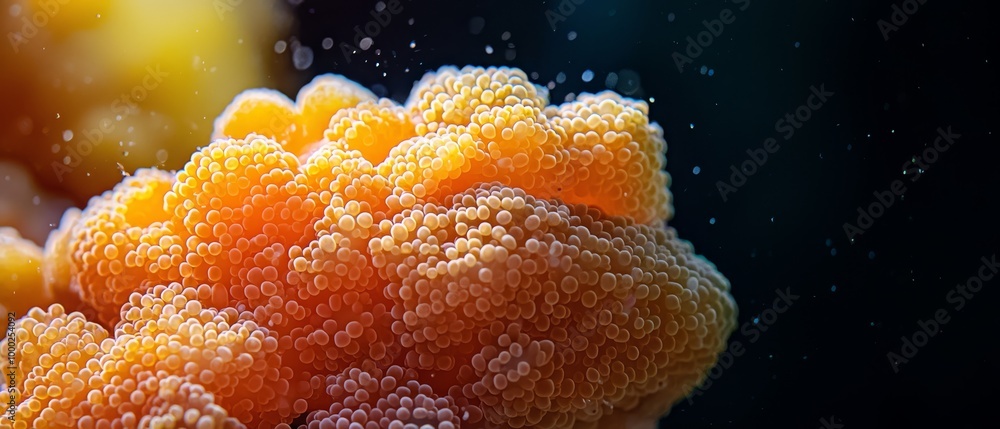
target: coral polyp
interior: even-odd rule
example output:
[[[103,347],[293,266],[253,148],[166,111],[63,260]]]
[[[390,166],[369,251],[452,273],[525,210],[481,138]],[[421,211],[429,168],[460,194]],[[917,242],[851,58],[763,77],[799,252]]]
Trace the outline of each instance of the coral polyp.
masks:
[[[273,91],[253,90],[240,94],[216,121],[215,140],[196,152],[178,172],[140,170],[78,212],[70,212],[42,250],[32,253],[45,279],[26,278],[74,299],[41,294],[15,326],[17,350],[16,393],[0,399],[14,403],[15,420],[0,419],[0,427],[23,428],[486,428],[552,428],[621,427],[658,418],[703,379],[735,326],[736,309],[726,279],[667,223],[672,213],[662,129],[648,118],[648,104],[605,92],[549,107],[546,90],[530,83],[522,70],[503,68],[447,67],[423,77],[404,106],[382,98],[339,76],[322,76],[302,90],[295,102]]]

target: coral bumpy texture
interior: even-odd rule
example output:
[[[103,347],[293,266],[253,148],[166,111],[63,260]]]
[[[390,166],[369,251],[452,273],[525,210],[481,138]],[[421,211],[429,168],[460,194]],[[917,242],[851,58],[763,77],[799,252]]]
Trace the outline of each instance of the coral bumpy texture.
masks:
[[[215,141],[194,153],[181,171],[140,170],[80,211],[69,211],[44,248],[10,257],[35,259],[41,276],[24,276],[10,302],[38,293],[76,298],[28,310],[16,323],[16,394],[1,397],[16,404],[16,420],[0,419],[3,428],[303,428],[310,429],[441,428],[604,428],[654,421],[702,380],[735,326],[736,309],[726,280],[665,222],[672,216],[663,131],[648,119],[648,104],[607,92],[548,107],[547,93],[515,68],[443,68],[419,80],[406,105],[396,105],[337,75],[319,76],[292,101],[275,92],[255,90],[242,93],[215,122]]]

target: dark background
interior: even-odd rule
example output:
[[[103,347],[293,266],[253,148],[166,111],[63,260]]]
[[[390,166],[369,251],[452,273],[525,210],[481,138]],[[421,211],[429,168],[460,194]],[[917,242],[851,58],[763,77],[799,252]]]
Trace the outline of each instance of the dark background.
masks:
[[[610,72],[620,77],[613,89],[651,102],[651,117],[665,128],[677,215],[671,224],[730,279],[740,309],[739,324],[751,324],[786,287],[801,297],[758,336],[733,333],[747,351],[722,370],[704,394],[678,404],[660,426],[678,428],[824,427],[863,428],[872,427],[993,427],[997,373],[996,279],[988,282],[960,311],[945,296],[1000,250],[994,197],[997,184],[994,126],[997,116],[996,17],[985,2],[929,0],[885,41],[877,22],[891,19],[893,1],[725,2],[583,0],[553,28],[545,11],[559,12],[560,2],[401,1],[403,9],[375,38],[373,46],[346,59],[338,45],[354,39],[354,26],[369,22],[377,1],[333,2],[306,0],[296,7],[301,22],[298,43],[313,50],[313,60],[288,87],[296,88],[321,72],[339,73],[403,102],[416,79],[443,64],[506,65],[522,68],[543,85],[565,75],[550,93],[553,104],[564,101],[566,94],[607,89]],[[895,179],[904,181],[908,190],[852,244],[843,230],[844,222],[857,223],[858,208],[876,202],[873,192],[887,190]],[[730,166],[741,164],[768,136],[777,138],[781,147],[725,202],[715,184],[730,179]],[[941,308],[949,312],[950,322],[895,373],[887,358]],[[680,73],[672,57],[726,8],[737,18]],[[902,169],[903,164],[932,145],[939,127],[950,127],[962,137],[914,182]],[[806,101],[812,85],[835,93],[788,141],[774,124]],[[292,48],[273,59],[292,62]],[[580,76],[589,68],[595,77],[588,83]]]

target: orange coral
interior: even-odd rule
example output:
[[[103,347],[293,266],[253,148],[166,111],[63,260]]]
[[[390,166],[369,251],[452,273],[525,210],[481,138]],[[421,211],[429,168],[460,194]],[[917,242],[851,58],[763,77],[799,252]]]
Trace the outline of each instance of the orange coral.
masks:
[[[76,291],[93,321],[58,304],[32,310],[15,328],[19,351],[15,423],[0,420],[0,427],[92,427],[285,428],[524,427],[557,428],[611,426],[658,417],[702,379],[736,323],[728,281],[665,224],[671,215],[662,130],[647,118],[648,105],[609,93],[583,96],[562,106],[547,106],[547,95],[517,69],[468,67],[427,74],[404,107],[381,99],[341,77],[319,77],[296,100],[257,90],[241,94],[216,122],[216,141],[195,153],[180,172],[141,170],[76,214],[71,212],[47,243],[37,280],[54,289]]]

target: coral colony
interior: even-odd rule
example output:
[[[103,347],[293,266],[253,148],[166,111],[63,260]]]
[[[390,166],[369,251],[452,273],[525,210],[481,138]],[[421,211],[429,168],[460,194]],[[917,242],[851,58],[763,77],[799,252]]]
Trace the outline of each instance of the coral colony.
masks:
[[[499,428],[622,428],[655,421],[705,377],[735,325],[736,310],[726,279],[665,223],[672,215],[663,131],[648,119],[648,104],[605,92],[549,107],[546,90],[530,83],[522,70],[503,68],[445,67],[419,80],[406,105],[396,105],[339,76],[319,76],[292,101],[273,91],[253,90],[241,94],[215,122],[214,141],[195,152],[179,172],[142,169],[80,210],[69,210],[42,250],[11,231],[3,232],[1,269],[21,273],[3,278],[2,306],[18,316],[9,329],[16,354],[3,401],[11,406],[1,428]]]

